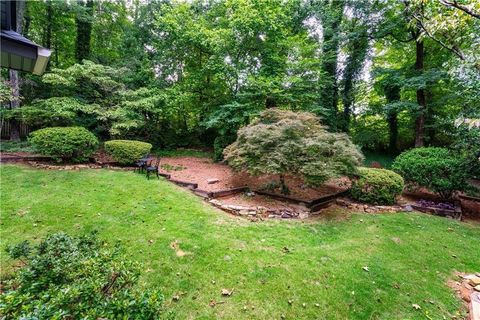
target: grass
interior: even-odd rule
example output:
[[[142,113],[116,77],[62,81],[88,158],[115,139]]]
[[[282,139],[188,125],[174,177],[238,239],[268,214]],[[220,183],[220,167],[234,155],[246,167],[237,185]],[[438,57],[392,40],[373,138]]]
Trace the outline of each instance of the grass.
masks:
[[[480,271],[480,227],[443,218],[411,213],[366,215],[334,212],[327,218],[310,221],[282,221],[270,220],[256,223],[230,216],[207,205],[188,191],[163,180],[149,180],[132,172],[97,170],[65,171],[47,171],[4,164],[1,168],[1,247],[24,239],[37,240],[49,233],[60,231],[78,234],[96,229],[108,242],[121,241],[132,258],[145,263],[142,285],[160,288],[165,293],[167,307],[180,319],[280,319],[283,314],[288,319],[434,319],[450,318],[461,309],[461,303],[446,285],[455,270],[467,272]],[[12,263],[3,253],[0,260],[3,276],[12,271]],[[186,255],[180,258],[170,246],[176,239]],[[232,297],[221,297],[221,288],[235,289]],[[173,295],[181,295],[178,302],[172,301]],[[213,307],[209,306],[210,301],[222,302]],[[420,304],[421,310],[413,309],[412,304]]]
[[[36,151],[34,147],[30,145],[31,144],[27,141],[11,141],[4,140],[0,141],[0,152],[30,152],[35,153]]]

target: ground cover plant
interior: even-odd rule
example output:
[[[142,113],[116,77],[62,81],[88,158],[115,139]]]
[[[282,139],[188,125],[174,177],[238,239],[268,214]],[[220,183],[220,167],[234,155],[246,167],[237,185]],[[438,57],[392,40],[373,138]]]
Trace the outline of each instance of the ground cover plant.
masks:
[[[34,147],[27,141],[2,141],[0,144],[0,152],[26,152],[35,153],[36,151]]]
[[[347,135],[329,132],[314,114],[303,112],[298,113],[277,109],[269,109],[264,111],[250,124],[239,130],[237,140],[226,148],[224,152],[225,161],[236,170],[248,172],[253,175],[270,174],[279,174],[282,193],[288,194],[289,190],[283,177],[288,174],[302,176],[308,184],[317,186],[325,182],[329,179],[341,176],[352,176],[357,172],[356,168],[363,160],[363,156],[357,148],[349,139]]]
[[[44,171],[21,166],[1,165],[2,180],[0,198],[2,204],[1,227],[2,247],[24,240],[39,242],[45,235],[62,231],[74,235],[82,235],[97,229],[100,238],[111,245],[120,241],[130,259],[145,264],[139,283],[140,288],[161,290],[165,297],[164,307],[178,318],[270,319],[275,318],[298,319],[317,318],[327,314],[329,319],[435,319],[450,318],[461,309],[461,302],[447,286],[446,281],[452,278],[454,270],[477,273],[480,268],[478,235],[480,226],[422,214],[409,213],[368,215],[326,211],[323,219],[308,221],[268,221],[256,223],[230,216],[207,205],[188,191],[162,180],[146,180],[144,176],[128,172],[100,170],[60,171]],[[3,280],[13,271],[18,262],[2,254],[0,258]],[[222,288],[233,292],[232,296],[222,296]]]
[[[7,318],[38,319],[58,319],[72,318],[92,319],[105,318],[152,319],[157,318],[161,315],[163,297],[159,291],[141,290],[135,287],[139,279],[141,265],[137,262],[129,260],[122,252],[121,247],[117,244],[109,244],[99,240],[95,233],[74,237],[61,232],[49,235],[36,244],[26,241],[7,246],[6,250],[10,257],[23,263],[12,278],[2,282],[2,294],[0,294],[0,313]]]

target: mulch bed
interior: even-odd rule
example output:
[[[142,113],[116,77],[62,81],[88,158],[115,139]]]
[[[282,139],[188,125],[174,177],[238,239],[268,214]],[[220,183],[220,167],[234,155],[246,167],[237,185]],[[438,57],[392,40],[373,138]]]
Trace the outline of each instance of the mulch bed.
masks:
[[[213,162],[212,160],[206,158],[188,157],[173,157],[169,158],[162,158],[160,164],[162,173],[167,173],[171,175],[171,179],[194,183],[198,183],[198,189],[207,192],[212,192],[243,187],[247,186],[251,190],[257,190],[262,189],[269,183],[279,181],[278,176],[271,175],[269,176],[253,177],[245,173],[236,173],[227,165]],[[347,179],[340,179],[329,182],[321,187],[315,188],[307,187],[299,177],[287,176],[286,182],[290,189],[289,197],[309,202],[320,197],[344,191],[349,187]],[[269,190],[270,193],[281,195],[279,190]],[[211,184],[207,182],[212,179],[218,179],[218,182]]]

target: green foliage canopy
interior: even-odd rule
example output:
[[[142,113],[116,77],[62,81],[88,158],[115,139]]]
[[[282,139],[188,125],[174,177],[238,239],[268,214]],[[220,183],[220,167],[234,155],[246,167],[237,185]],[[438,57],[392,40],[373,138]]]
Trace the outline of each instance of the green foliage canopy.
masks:
[[[246,171],[253,175],[268,174],[277,174],[281,176],[289,174],[302,176],[307,182],[313,185],[319,185],[331,178],[342,176],[352,176],[357,172],[355,167],[361,164],[363,157],[358,149],[345,134],[328,132],[326,127],[321,124],[315,115],[305,112],[295,112],[277,109],[266,109],[251,124],[239,130],[237,140],[226,148],[224,152],[225,159],[234,169]]]

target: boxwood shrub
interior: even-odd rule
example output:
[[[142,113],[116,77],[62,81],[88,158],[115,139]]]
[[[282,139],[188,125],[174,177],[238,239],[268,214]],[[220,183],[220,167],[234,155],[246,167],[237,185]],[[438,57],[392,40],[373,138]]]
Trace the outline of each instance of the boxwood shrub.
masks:
[[[104,143],[106,153],[107,152],[118,163],[126,165],[135,163],[139,159],[150,152],[153,146],[149,143],[139,141],[131,140],[111,140]]]
[[[454,154],[449,150],[445,148],[433,147],[424,147],[422,148],[415,148],[404,152],[397,157],[392,165],[392,169],[404,177],[406,184],[411,188],[424,187],[438,194],[445,199],[450,199],[453,195],[455,191],[465,191],[468,187],[468,171],[465,167],[465,159],[457,154]]]
[[[396,173],[390,170],[374,168],[359,168],[359,177],[352,182],[351,195],[353,199],[368,203],[383,205],[387,205],[394,204],[397,196],[401,194],[404,186],[404,181],[402,177]]]
[[[29,141],[40,154],[46,155],[51,157],[57,161],[65,161],[80,162],[87,161],[91,155],[96,149],[98,145],[98,140],[94,134],[82,127],[51,127],[38,130],[31,133],[30,136]]]

